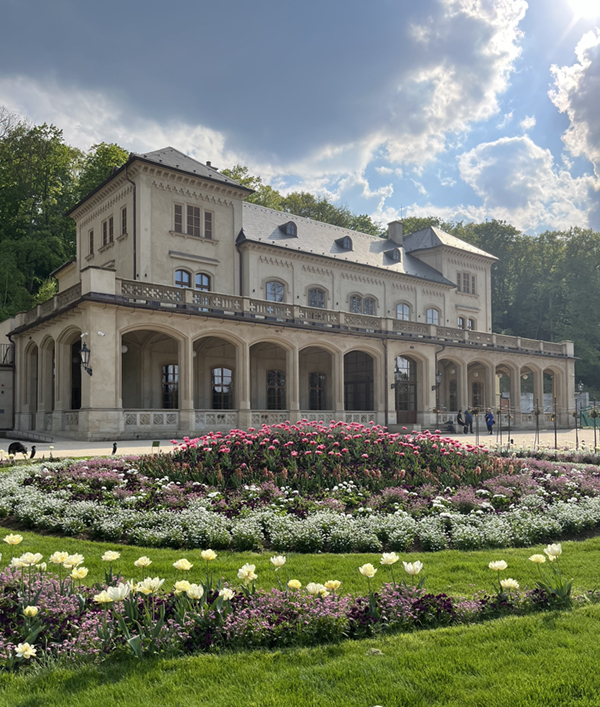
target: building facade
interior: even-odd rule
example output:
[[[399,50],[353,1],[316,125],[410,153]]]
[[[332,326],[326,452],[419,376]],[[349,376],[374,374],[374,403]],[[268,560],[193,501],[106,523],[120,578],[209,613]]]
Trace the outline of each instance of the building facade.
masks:
[[[491,331],[491,270],[495,257],[433,227],[404,237],[401,222],[389,223],[387,238],[379,238],[246,203],[250,190],[174,149],[134,156],[70,212],[77,226],[77,257],[55,272],[60,292],[52,299],[14,318],[11,334],[15,347],[15,428],[90,440],[195,435],[208,430],[242,428],[299,419],[374,422],[392,427],[432,426],[468,407],[511,410],[514,426],[535,426],[537,408],[541,427],[547,425],[555,408],[560,426],[569,426],[574,402],[574,356],[571,342],[546,342],[496,334]]]

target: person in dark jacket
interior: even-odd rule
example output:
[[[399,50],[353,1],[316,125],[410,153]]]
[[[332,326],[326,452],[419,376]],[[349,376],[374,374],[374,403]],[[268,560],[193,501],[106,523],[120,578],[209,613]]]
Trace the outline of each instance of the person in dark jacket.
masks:
[[[457,423],[458,427],[462,427],[463,429],[463,433],[466,433],[467,429],[466,428],[464,419],[462,414],[462,410],[459,410],[457,416]]]
[[[486,421],[487,428],[489,435],[493,435],[493,426],[495,423],[494,417],[492,411],[488,407],[485,417],[485,423]]]
[[[466,409],[464,418],[465,422],[464,429],[465,434],[467,433],[467,429],[472,435],[473,431],[473,417],[471,411],[468,409]]]

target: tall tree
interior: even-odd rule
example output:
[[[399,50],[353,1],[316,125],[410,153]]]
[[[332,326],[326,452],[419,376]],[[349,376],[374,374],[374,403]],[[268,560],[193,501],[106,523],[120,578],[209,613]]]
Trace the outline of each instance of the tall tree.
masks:
[[[80,199],[84,197],[92,191],[112,174],[113,170],[123,165],[127,160],[129,156],[128,151],[113,143],[100,143],[93,146],[83,159],[81,171],[78,181],[78,195]]]

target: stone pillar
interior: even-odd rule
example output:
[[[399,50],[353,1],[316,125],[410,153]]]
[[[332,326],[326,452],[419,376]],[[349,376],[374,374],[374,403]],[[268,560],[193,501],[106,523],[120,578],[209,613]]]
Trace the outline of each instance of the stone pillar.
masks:
[[[458,397],[458,407],[463,411],[469,407],[468,377],[468,367],[466,362],[464,362],[457,366],[457,375]]]
[[[344,385],[344,353],[338,352],[333,357],[333,405],[335,412],[335,418],[338,420],[345,420]]]
[[[299,356],[297,348],[293,347],[287,351],[287,369],[286,373],[287,381],[287,391],[289,416],[290,422],[295,423],[301,419],[300,408],[300,391],[299,368]]]
[[[178,356],[179,362],[179,428],[182,434],[194,436],[195,426],[195,416],[193,392],[194,379],[193,362],[193,345],[190,338],[186,337],[179,342],[179,346]]]
[[[543,393],[543,371],[537,369],[533,369],[534,395],[534,399],[533,403],[534,409],[538,406],[543,413],[544,404]]]
[[[252,425],[250,378],[250,347],[245,341],[237,347],[236,352],[237,376],[238,424],[239,428],[246,429]]]

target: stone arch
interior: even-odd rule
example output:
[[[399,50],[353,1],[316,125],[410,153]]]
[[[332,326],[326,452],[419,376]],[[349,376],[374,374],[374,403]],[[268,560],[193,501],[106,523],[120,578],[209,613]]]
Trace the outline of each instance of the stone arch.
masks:
[[[320,344],[313,344],[300,348],[298,355],[300,409],[304,411],[334,410],[334,388],[335,382],[334,373],[336,356],[337,352],[334,347]]]
[[[345,353],[344,358],[344,409],[348,411],[371,411],[376,409],[376,393],[375,384],[377,372],[376,367],[376,358],[363,347],[358,346]]]
[[[288,410],[290,406],[291,394],[294,384],[294,370],[293,357],[296,349],[288,343],[276,338],[263,338],[250,345],[250,388],[251,410]]]
[[[204,410],[220,410],[237,408],[239,399],[238,380],[239,368],[238,364],[239,356],[239,344],[231,342],[238,338],[214,333],[210,335],[204,334],[196,338],[192,343],[193,357],[193,388],[194,408]]]

